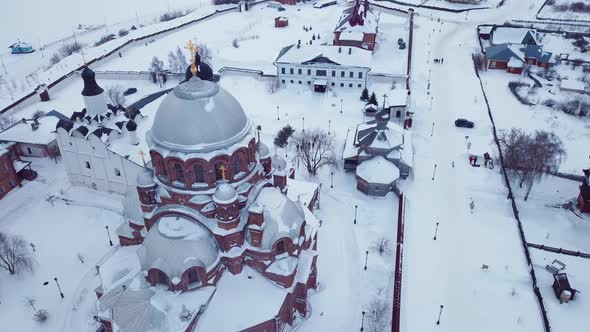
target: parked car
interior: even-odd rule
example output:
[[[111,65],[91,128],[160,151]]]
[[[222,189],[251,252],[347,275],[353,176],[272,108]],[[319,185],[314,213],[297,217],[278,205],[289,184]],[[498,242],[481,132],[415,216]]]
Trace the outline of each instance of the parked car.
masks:
[[[399,48],[400,50],[404,50],[406,48],[406,44],[405,42],[401,42],[403,43],[399,44]]]
[[[401,45],[403,42],[404,44],[404,42],[403,38],[398,38],[398,42],[397,40],[398,45]]]
[[[455,120],[455,126],[457,127],[470,128],[474,128],[474,122],[468,120],[463,118],[458,118],[460,119]]]
[[[135,88],[129,88],[123,92],[123,95],[127,96],[133,94],[137,92],[137,89]]]

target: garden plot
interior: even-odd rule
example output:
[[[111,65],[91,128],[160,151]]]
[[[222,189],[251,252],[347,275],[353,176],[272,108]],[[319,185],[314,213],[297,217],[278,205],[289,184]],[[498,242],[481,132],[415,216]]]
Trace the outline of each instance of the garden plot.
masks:
[[[322,9],[314,8],[310,5],[285,6],[286,10],[280,12],[263,4],[253,7],[250,11],[242,13],[234,12],[206,21],[191,26],[150,43],[144,47],[140,46],[127,50],[122,58],[116,58],[100,66],[95,70],[119,70],[146,71],[154,55],[167,64],[168,53],[179,47],[184,50],[185,44],[190,40],[195,40],[199,44],[204,44],[210,49],[212,56],[211,65],[215,71],[225,67],[236,67],[262,71],[266,74],[276,74],[276,68],[273,64],[283,47],[297,43],[300,39],[302,44],[332,44],[333,32],[344,6],[332,6]],[[408,18],[404,15],[400,16],[382,13],[380,33],[377,41],[378,45],[371,66],[373,71],[392,74],[405,74],[407,50],[397,50],[397,38],[407,39]],[[274,28],[274,19],[278,16],[286,16],[289,20],[289,26],[282,28]],[[304,31],[304,26],[312,28],[308,31]]]
[[[590,21],[590,5],[587,1],[579,0],[547,0],[541,11],[538,15],[540,18],[544,18],[566,20],[585,20]]]

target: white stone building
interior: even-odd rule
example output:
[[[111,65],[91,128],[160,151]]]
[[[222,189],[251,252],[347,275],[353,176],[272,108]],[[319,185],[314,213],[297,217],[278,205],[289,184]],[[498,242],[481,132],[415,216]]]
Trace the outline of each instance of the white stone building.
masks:
[[[152,118],[149,113],[153,108],[154,113],[158,102],[151,103],[142,110],[145,114],[138,111],[127,111],[121,107],[107,106],[104,90],[96,82],[94,72],[86,67],[82,73],[84,84],[82,95],[86,107],[80,112],[74,112],[71,116],[69,121],[61,120],[56,124],[56,133],[58,143],[70,182],[75,185],[80,185],[99,190],[124,194],[136,187],[136,178],[150,162],[149,150],[145,141],[145,133],[151,126]]]
[[[370,65],[371,59],[371,51],[345,46],[320,45],[316,46],[310,45],[291,45],[282,49],[274,64],[277,68],[277,74],[281,84],[292,84],[313,86],[315,92],[325,92],[328,87],[334,87],[362,89],[366,87],[368,74],[371,69]]]

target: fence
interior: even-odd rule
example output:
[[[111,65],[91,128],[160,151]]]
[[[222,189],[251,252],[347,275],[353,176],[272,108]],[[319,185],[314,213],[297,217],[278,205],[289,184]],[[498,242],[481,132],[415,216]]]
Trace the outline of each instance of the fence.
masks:
[[[567,19],[563,19],[546,17],[541,17],[540,14],[541,12],[545,7],[549,1],[550,0],[545,0],[543,4],[537,12],[535,16],[538,20],[549,21],[557,23],[566,22],[567,22],[590,23],[590,20]]]
[[[590,258],[590,253],[586,253],[578,251],[569,250],[561,248],[552,247],[538,244],[531,243],[527,243],[528,248],[529,247],[560,254],[562,254],[579,257],[586,258]]]
[[[496,144],[499,154],[500,163],[505,184],[508,190],[508,198],[511,202],[512,211],[515,218],[516,219],[522,246],[525,254],[528,267],[531,276],[533,289],[540,308],[545,332],[550,332],[551,330],[546,309],[543,302],[543,298],[537,283],[536,275],[532,263],[521,221],[519,217],[519,213],[509,179],[504,166],[504,160],[502,151],[497,134],[497,131],[494,120],[484,88],[479,72],[474,59],[473,64],[475,72],[480,84],[481,89],[487,109],[490,120],[492,124],[492,130],[495,144]]]
[[[402,281],[403,251],[404,230],[405,214],[405,197],[403,193],[400,193],[398,203],[398,221],[397,230],[396,253],[394,277],[392,319],[392,325],[391,332],[400,332],[400,323],[401,303]]]
[[[386,0],[382,2],[388,2],[399,5],[406,6],[412,8],[421,8],[440,11],[455,13],[461,13],[476,10],[480,10],[496,8],[503,6],[504,0],[499,3],[497,7],[475,7],[460,9],[455,9],[435,6],[420,4],[418,5],[401,1],[393,0]],[[380,6],[388,9],[396,10],[396,9],[384,6]]]

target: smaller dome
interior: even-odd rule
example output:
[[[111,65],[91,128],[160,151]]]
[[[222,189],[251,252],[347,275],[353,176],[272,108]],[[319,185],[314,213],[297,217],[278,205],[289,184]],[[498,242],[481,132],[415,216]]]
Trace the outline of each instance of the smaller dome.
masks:
[[[281,170],[285,170],[287,165],[287,163],[284,158],[275,154],[271,159],[272,167],[274,169]]]
[[[259,155],[260,160],[261,159],[264,159],[270,157],[270,150],[266,144],[260,141],[256,144],[256,149]]]
[[[201,62],[198,66],[197,77],[201,79],[201,80],[212,81],[214,76],[212,68],[207,64],[203,62]],[[189,65],[186,70],[185,73],[185,79],[186,81],[190,80],[193,76],[191,69],[191,65]]]
[[[213,199],[216,203],[225,204],[231,203],[237,200],[238,196],[236,191],[230,184],[226,183],[222,183],[217,186],[217,187],[213,196]]]
[[[138,186],[143,187],[147,187],[152,186],[154,185],[153,176],[154,178],[153,171],[149,169],[145,169],[144,171],[138,174],[136,181]]]
[[[83,81],[84,85],[83,89],[81,93],[84,96],[95,96],[100,94],[104,91],[97,83],[95,79],[95,74],[89,67],[85,66],[81,74]]]
[[[137,124],[132,119],[128,121],[125,126],[128,131],[135,131],[137,128]]]

